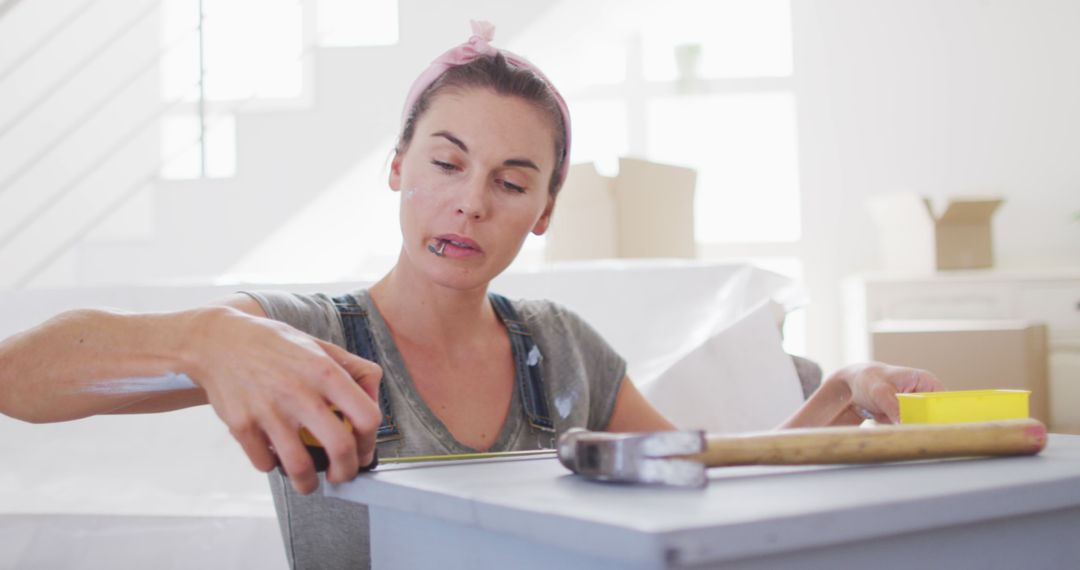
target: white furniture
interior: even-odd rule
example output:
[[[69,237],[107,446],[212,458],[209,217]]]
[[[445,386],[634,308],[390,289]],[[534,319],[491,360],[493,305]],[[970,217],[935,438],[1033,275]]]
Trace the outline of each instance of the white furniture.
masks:
[[[844,284],[845,328],[845,361],[858,361],[872,357],[868,348],[869,332],[874,322],[885,320],[994,319],[1019,319],[1044,323],[1047,327],[1050,416],[1053,430],[1080,433],[1080,355],[1080,267],[1043,271],[970,271],[940,272],[923,275],[895,275],[873,274],[850,277]]]
[[[380,570],[413,568],[606,569],[716,568],[733,569],[902,568],[1074,568],[1080,552],[1080,436],[1053,435],[1041,456],[941,461],[863,466],[713,468],[709,486],[702,490],[602,484],[581,479],[567,472],[554,458],[387,466],[329,490],[335,496],[370,504],[373,569]]]

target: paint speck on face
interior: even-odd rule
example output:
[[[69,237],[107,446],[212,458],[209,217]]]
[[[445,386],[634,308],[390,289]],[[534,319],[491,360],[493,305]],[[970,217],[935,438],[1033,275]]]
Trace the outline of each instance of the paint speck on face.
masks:
[[[531,367],[536,366],[542,362],[543,357],[536,345],[533,345],[527,356],[527,365]]]
[[[414,187],[407,189],[403,192],[403,197],[405,201],[410,201],[418,197],[426,191],[421,188]]]
[[[196,384],[185,374],[169,372],[161,376],[153,377],[139,377],[108,380],[86,388],[86,392],[105,394],[118,394],[145,393],[171,391],[197,388]]]

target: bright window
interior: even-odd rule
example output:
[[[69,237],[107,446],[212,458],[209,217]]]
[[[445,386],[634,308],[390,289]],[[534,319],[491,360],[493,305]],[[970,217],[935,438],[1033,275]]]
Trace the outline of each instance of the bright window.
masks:
[[[695,229],[698,242],[774,242],[797,241],[800,236],[799,198],[795,132],[794,100],[791,93],[742,93],[662,98],[652,102],[648,110],[649,147],[647,155],[651,160],[694,167],[698,173],[695,210]]]
[[[618,156],[630,156],[691,167],[697,171],[695,230],[698,244],[789,244],[776,254],[796,259],[801,235],[796,103],[789,0],[671,0],[661,3],[645,1],[586,0],[558,3],[514,44],[543,66],[568,98],[574,124],[573,162],[595,162],[604,174],[614,174]],[[554,37],[583,39],[583,43],[542,41]]]
[[[235,113],[261,101],[295,99],[303,95],[306,57],[314,48],[324,46],[390,45],[398,41],[398,17],[397,0],[202,0],[164,0],[162,8],[162,36],[161,93],[167,111],[161,123],[161,177],[172,179],[231,176],[235,171]],[[305,19],[318,22],[312,38],[306,29]]]
[[[392,45],[398,43],[398,15],[397,0],[318,0],[318,44],[324,46],[355,46]]]
[[[204,37],[203,58],[205,74],[206,97],[210,100],[243,100],[251,97],[264,98],[286,98],[299,96],[302,89],[301,57],[303,50],[301,5],[295,0],[203,0],[204,12]]]
[[[627,141],[628,137],[626,116],[627,112],[625,103],[617,100],[589,100],[576,102],[571,106],[573,137],[571,148],[571,163],[591,162],[595,163],[600,174],[612,177],[618,170],[618,157],[628,154]]]
[[[703,78],[784,77],[792,75],[792,50],[789,0],[668,0],[661,3],[650,3],[645,6],[641,29],[643,42],[644,76],[648,81],[670,81],[679,77],[679,60],[696,68],[696,76]]]

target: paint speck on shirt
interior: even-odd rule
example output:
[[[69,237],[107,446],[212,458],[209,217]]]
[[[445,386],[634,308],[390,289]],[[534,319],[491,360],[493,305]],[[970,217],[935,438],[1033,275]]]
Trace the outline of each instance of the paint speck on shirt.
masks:
[[[537,366],[543,359],[543,357],[536,345],[533,345],[527,356],[527,365],[531,367],[532,366]]]
[[[563,393],[555,398],[554,404],[557,411],[562,419],[566,419],[570,413],[573,405],[574,395],[569,393]]]

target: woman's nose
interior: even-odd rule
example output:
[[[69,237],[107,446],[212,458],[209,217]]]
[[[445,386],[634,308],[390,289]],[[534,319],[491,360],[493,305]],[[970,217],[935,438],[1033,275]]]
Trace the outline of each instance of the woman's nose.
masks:
[[[482,179],[470,179],[462,188],[458,198],[457,213],[468,217],[473,220],[480,220],[485,217],[488,208],[486,186],[486,181]]]

